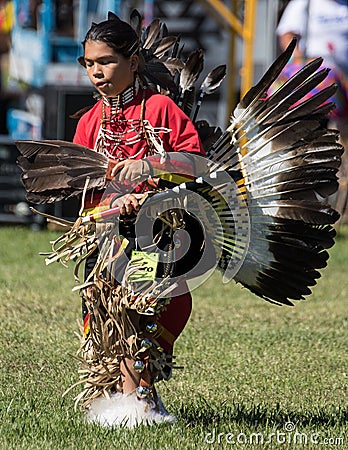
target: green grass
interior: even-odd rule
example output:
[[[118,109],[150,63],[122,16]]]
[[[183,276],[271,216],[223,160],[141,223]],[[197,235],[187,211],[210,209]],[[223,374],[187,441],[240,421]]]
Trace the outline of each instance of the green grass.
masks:
[[[164,403],[169,411],[177,416],[178,422],[173,426],[142,427],[135,430],[107,429],[85,424],[81,413],[73,411],[73,398],[77,391],[69,393],[63,400],[61,395],[77,378],[77,363],[72,357],[78,346],[76,321],[80,316],[79,294],[71,292],[73,285],[72,271],[57,264],[46,267],[38,253],[49,249],[48,241],[57,234],[50,232],[33,232],[20,228],[0,228],[1,261],[0,280],[0,449],[154,449],[257,448],[348,448],[347,422],[348,340],[348,231],[342,231],[331,253],[331,259],[311,297],[292,308],[272,306],[232,283],[223,286],[220,274],[215,274],[202,286],[194,292],[194,309],[190,322],[176,345],[177,363],[185,368],[175,371],[171,381],[159,385]],[[291,427],[290,422],[297,428],[287,433],[284,427]]]

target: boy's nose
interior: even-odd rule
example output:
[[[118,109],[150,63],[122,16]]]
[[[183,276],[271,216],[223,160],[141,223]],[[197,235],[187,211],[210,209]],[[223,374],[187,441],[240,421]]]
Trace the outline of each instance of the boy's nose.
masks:
[[[100,65],[96,63],[94,66],[93,75],[94,77],[99,78],[103,77],[103,73]]]

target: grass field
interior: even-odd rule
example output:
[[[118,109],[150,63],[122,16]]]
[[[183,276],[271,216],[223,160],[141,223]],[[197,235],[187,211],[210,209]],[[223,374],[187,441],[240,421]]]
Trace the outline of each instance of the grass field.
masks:
[[[49,249],[48,241],[57,234],[50,232],[33,232],[20,228],[0,228],[1,261],[0,274],[0,449],[121,449],[171,450],[217,448],[339,448],[348,449],[348,389],[348,230],[342,231],[332,252],[329,265],[308,301],[298,303],[292,308],[272,306],[232,283],[223,286],[220,274],[215,274],[202,286],[194,292],[194,309],[190,322],[176,345],[177,363],[185,368],[175,372],[169,383],[159,385],[164,403],[169,411],[177,416],[178,422],[173,426],[142,427],[136,430],[106,429],[85,424],[81,413],[73,411],[74,390],[63,399],[61,395],[77,378],[77,363],[72,357],[78,346],[76,321],[80,316],[79,294],[71,292],[73,284],[72,271],[57,264],[47,267],[38,253]]]

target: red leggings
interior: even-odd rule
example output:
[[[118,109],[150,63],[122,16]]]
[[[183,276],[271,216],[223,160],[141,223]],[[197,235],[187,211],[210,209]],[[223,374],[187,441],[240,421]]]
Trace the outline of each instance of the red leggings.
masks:
[[[171,301],[166,310],[161,313],[157,321],[160,325],[164,327],[164,331],[163,336],[158,337],[158,341],[167,353],[172,354],[174,341],[177,339],[183,330],[190,316],[192,308],[192,298],[190,292],[172,298]]]

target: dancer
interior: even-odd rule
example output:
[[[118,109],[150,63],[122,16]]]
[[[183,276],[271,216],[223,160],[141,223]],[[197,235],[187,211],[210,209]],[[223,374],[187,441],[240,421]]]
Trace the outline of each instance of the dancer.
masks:
[[[96,213],[89,209],[72,224],[53,218],[68,229],[53,245],[53,251],[45,262],[74,260],[77,274],[80,263],[87,259],[86,280],[76,288],[82,290],[87,310],[84,338],[80,351],[82,392],[76,399],[86,409],[89,419],[107,425],[136,425],[142,422],[172,421],[158,398],[154,383],[171,375],[173,343],[185,325],[190,311],[190,296],[172,291],[181,283],[166,283],[178,274],[189,280],[186,264],[195,268],[197,260],[212,261],[223,273],[225,282],[234,279],[263,299],[279,305],[288,305],[309,295],[329,257],[327,250],[334,244],[333,223],[340,217],[325,199],[337,190],[337,175],[343,147],[337,143],[338,133],[323,126],[323,120],[334,104],[325,102],[335,91],[334,85],[315,95],[308,101],[297,103],[328,75],[326,70],[316,72],[322,62],[320,58],[310,62],[269,98],[265,94],[277,78],[291,56],[296,44],[292,42],[261,79],[242,99],[232,114],[230,126],[223,132],[201,121],[195,123],[207,154],[206,160],[193,124],[169,99],[151,92],[144,82],[168,94],[195,119],[203,95],[219,87],[225,70],[213,70],[201,84],[200,95],[195,96],[194,85],[202,69],[201,51],[194,52],[185,63],[165,54],[176,42],[176,38],[170,38],[157,20],[147,28],[138,56],[137,49],[140,22],[134,14],[135,33],[114,15],[109,15],[108,21],[92,26],[86,37],[82,61],[102,98],[78,123],[74,144],[60,141],[16,142],[21,154],[19,161],[29,201],[39,203],[51,202],[89,191],[82,203],[88,208],[99,208]],[[122,31],[122,43],[133,43],[127,47],[110,46],[100,38],[109,40],[117,28]],[[192,224],[188,205],[189,191],[198,203],[198,222]],[[175,259],[175,254],[187,234],[191,237],[186,258]],[[106,223],[99,222],[95,231],[94,222],[112,216],[121,211],[121,216]],[[166,259],[158,263],[153,255],[153,248],[161,250]],[[175,78],[164,65],[164,61],[181,76]],[[133,231],[140,220],[142,226]],[[199,221],[205,233],[200,233]]]
[[[132,243],[128,245],[128,253],[135,248],[133,222],[143,192],[151,188],[152,179],[148,180],[153,173],[153,166],[163,156],[163,152],[188,152],[204,156],[204,151],[194,125],[178,106],[167,96],[159,94],[144,86],[139,75],[139,37],[129,24],[110,13],[108,20],[91,26],[83,43],[84,54],[80,61],[86,68],[87,75],[101,97],[92,109],[82,116],[77,126],[74,142],[92,149],[108,157],[112,166],[111,175],[120,185],[132,183],[139,175],[145,180],[134,192],[121,195],[113,201],[113,207],[120,207],[120,234]],[[174,342],[183,330],[191,311],[191,296],[189,292],[178,296],[174,296],[156,321],[158,328],[156,337],[170,362]],[[126,355],[120,363],[121,377],[120,389],[123,394],[134,394],[142,379],[143,385],[152,386],[153,378],[146,368],[141,372],[134,370],[134,359]],[[85,206],[88,213],[95,212],[95,207],[100,209],[103,192],[93,192],[86,197]],[[83,310],[85,335],[88,333],[90,315],[85,301]],[[86,262],[86,278],[96,264],[96,255],[92,255]]]

